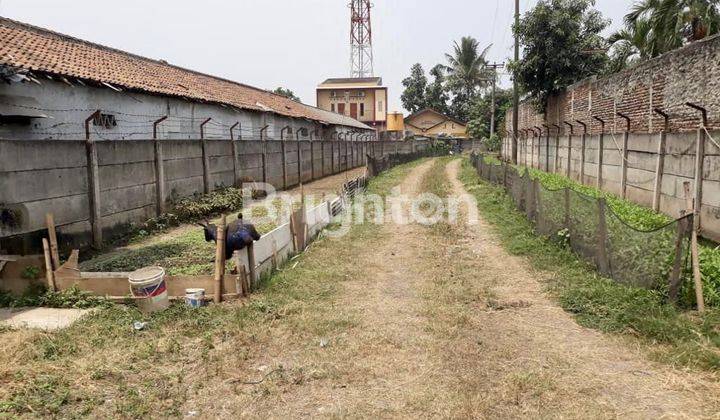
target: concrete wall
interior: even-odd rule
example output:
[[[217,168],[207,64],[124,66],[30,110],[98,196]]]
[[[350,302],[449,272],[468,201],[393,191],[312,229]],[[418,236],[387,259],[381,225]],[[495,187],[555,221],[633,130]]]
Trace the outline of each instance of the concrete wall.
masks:
[[[167,203],[180,198],[239,184],[243,181],[266,181],[280,190],[298,184],[298,160],[300,164],[300,175],[305,182],[364,165],[366,154],[377,157],[393,153],[407,153],[428,147],[428,142],[263,141],[251,140],[170,140],[146,141],[147,140],[93,141],[88,148],[85,140],[0,140],[0,248],[18,252],[37,251],[44,228],[45,213],[54,214],[63,247],[90,245],[93,231],[98,232],[106,239],[125,229],[129,223],[144,221],[162,212]]]
[[[679,217],[680,211],[686,208],[683,184],[689,181],[693,192],[696,160],[697,133],[693,132],[667,133],[664,150],[660,150],[661,135],[649,133],[629,133],[626,163],[625,195],[628,200],[650,208],[656,202],[656,209],[672,217]],[[597,186],[599,134],[588,134],[585,139],[585,157],[582,161],[582,135],[553,135],[548,140],[547,136],[523,138],[519,140],[519,164],[566,175],[586,185]],[[704,237],[720,242],[720,150],[715,143],[706,138],[703,162],[701,219]],[[602,189],[620,196],[623,190],[622,176],[623,148],[623,134],[614,134],[605,133],[603,137]],[[502,154],[505,160],[510,160],[510,139],[506,138],[503,143]],[[710,131],[713,138],[720,139],[720,132]],[[658,158],[662,155],[663,164],[658,167]],[[656,179],[660,180],[656,200]]]
[[[314,121],[290,118],[269,112],[265,113],[235,109],[212,104],[197,103],[176,98],[129,92],[117,92],[108,88],[99,88],[76,85],[71,86],[60,82],[42,79],[41,86],[33,83],[16,83],[3,86],[0,95],[0,103],[21,104],[20,109],[27,109],[27,104],[17,97],[34,98],[39,103],[31,110],[45,115],[49,118],[33,118],[31,125],[9,124],[0,126],[0,138],[29,140],[46,139],[72,140],[85,138],[85,120],[97,110],[114,116],[117,125],[109,127],[90,125],[91,138],[97,140],[151,139],[153,134],[153,122],[164,116],[168,116],[167,120],[158,125],[158,139],[200,139],[200,125],[208,118],[212,119],[204,128],[204,138],[209,139],[230,139],[230,127],[237,123],[241,124],[233,130],[233,138],[261,139],[261,129],[267,125],[267,129],[262,132],[263,138],[272,140],[281,139],[284,127],[292,127],[292,134],[284,131],[285,139],[295,139],[300,132],[300,139],[310,140],[310,136],[315,133],[313,138],[327,138],[338,133],[348,133],[361,130],[356,128],[336,125],[326,126]],[[375,131],[366,131],[367,135]]]

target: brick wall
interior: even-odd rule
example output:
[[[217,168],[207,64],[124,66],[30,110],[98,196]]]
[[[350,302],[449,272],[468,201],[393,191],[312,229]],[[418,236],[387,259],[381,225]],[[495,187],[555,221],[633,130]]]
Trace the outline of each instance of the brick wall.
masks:
[[[601,124],[592,117],[598,117],[605,121],[605,132],[623,131],[626,123],[617,113],[622,113],[631,118],[631,132],[650,133],[658,132],[664,127],[664,118],[652,110],[657,108],[670,115],[670,131],[686,131],[698,128],[699,113],[686,106],[685,102],[692,102],[708,109],[709,126],[720,128],[720,36],[715,36],[692,44],[607,77],[593,77],[579,82],[569,87],[563,92],[550,98],[544,113],[538,113],[531,104],[525,102],[520,105],[519,126],[521,130],[557,124],[562,127],[563,132],[568,129],[562,122],[572,122],[577,131],[582,129],[576,120],[584,121],[593,134],[600,132]],[[506,115],[506,128],[512,131],[512,108]]]

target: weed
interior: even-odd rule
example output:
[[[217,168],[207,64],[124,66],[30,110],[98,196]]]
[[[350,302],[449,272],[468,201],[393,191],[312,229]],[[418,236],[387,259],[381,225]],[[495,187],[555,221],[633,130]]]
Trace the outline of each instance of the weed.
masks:
[[[590,264],[581,260],[567,248],[559,246],[551,239],[535,236],[533,227],[523,214],[517,211],[513,202],[503,189],[489,184],[481,180],[467,159],[462,165],[461,180],[464,184],[476,187],[467,189],[476,196],[479,208],[485,219],[493,225],[505,247],[514,254],[527,256],[537,268],[553,273],[547,287],[565,310],[573,314],[581,325],[609,332],[621,333],[638,337],[649,343],[666,345],[653,347],[654,355],[665,361],[676,364],[714,370],[720,369],[720,311],[714,308],[702,317],[690,317],[665,301],[662,292],[622,285],[600,276]]]

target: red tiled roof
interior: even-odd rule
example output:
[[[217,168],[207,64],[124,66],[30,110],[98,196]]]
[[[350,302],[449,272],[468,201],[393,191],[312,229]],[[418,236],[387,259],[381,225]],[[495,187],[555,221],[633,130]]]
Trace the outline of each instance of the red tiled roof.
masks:
[[[182,97],[197,101],[223,104],[246,110],[269,111],[288,117],[311,119],[320,122],[366,129],[371,128],[356,120],[327,112],[254,87],[174,66],[162,61],[146,58],[5,18],[0,17],[0,63],[32,71],[105,83],[128,90],[141,91],[153,94]]]

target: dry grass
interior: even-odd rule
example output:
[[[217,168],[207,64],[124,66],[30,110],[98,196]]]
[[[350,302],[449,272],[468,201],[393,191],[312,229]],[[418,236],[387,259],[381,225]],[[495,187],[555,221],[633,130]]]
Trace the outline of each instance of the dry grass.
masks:
[[[344,239],[318,241],[289,267],[266,280],[261,291],[250,300],[193,310],[177,305],[162,313],[146,317],[134,309],[118,306],[97,312],[68,329],[55,333],[0,330],[0,416],[107,417],[155,417],[183,416],[199,408],[206,415],[220,415],[227,412],[222,403],[237,394],[253,396],[275,395],[272,390],[286,385],[292,386],[334,376],[334,368],[320,360],[314,366],[264,362],[270,356],[268,342],[280,343],[278,350],[307,349],[317,352],[321,339],[339,335],[356,324],[352,314],[335,312],[333,303],[342,280],[364,275],[354,264],[356,252],[355,245],[373,237],[373,228],[360,226]],[[398,178],[402,178],[413,166],[408,165],[377,179],[373,185],[381,190]],[[143,331],[134,331],[131,323],[136,320],[149,321],[149,327]],[[252,386],[239,383],[258,379],[273,371],[262,384]],[[238,406],[231,412],[238,414],[247,407]]]

